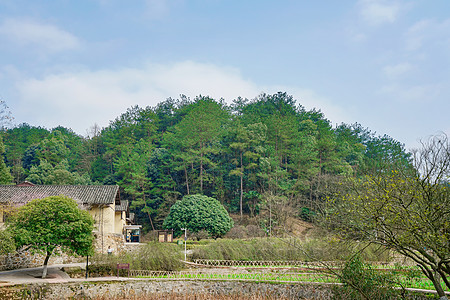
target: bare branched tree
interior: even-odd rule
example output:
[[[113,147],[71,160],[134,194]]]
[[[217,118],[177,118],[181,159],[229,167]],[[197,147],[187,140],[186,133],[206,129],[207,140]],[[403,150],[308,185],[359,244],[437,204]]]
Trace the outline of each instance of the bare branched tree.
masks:
[[[325,223],[331,229],[348,239],[367,241],[391,249],[415,262],[423,272],[432,282],[441,299],[447,299],[441,284],[442,282],[450,289],[450,283],[447,278],[450,274],[450,187],[449,183],[450,165],[450,145],[446,135],[442,134],[430,138],[422,144],[422,149],[413,151],[412,166],[386,165],[379,173],[362,178],[349,180],[350,192],[342,193],[328,202],[325,218]]]
[[[0,100],[0,130],[4,131],[7,127],[11,126],[14,119],[10,110],[9,109],[9,108],[4,100]]]

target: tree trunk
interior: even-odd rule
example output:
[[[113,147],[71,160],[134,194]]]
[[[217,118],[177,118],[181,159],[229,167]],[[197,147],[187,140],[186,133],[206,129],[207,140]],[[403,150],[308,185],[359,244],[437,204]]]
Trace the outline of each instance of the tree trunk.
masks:
[[[201,152],[200,157],[200,190],[202,194],[203,192],[203,152]]]
[[[153,232],[155,230],[152,220],[151,215],[149,212],[148,215],[152,228]]]
[[[435,271],[433,272],[436,273],[432,275],[434,275],[434,278],[432,280],[433,286],[434,284],[435,289],[438,294],[440,298],[438,299],[442,300],[446,300],[448,299],[440,283],[441,283],[441,278],[440,274]]]
[[[148,216],[152,227],[153,232],[155,230],[152,220],[150,212],[148,212]],[[147,206],[146,203],[145,192],[143,187],[142,189],[143,193],[143,197],[145,205],[146,206]]]
[[[42,275],[42,279],[45,279],[47,275],[48,263],[50,257],[52,253],[53,252],[51,252],[47,250],[46,256],[44,260],[43,271]]]
[[[243,170],[244,172],[243,163],[243,155],[241,150],[240,157],[241,172],[240,179],[240,217],[242,221],[243,213]]]
[[[187,169],[185,165],[184,166],[185,176],[187,191],[188,196],[190,194],[189,189],[189,185],[188,178]]]

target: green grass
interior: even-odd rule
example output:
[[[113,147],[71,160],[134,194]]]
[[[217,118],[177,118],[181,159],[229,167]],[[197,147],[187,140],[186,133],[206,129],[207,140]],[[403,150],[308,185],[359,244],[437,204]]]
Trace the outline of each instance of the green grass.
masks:
[[[147,278],[170,279],[198,279],[205,280],[209,279],[218,280],[241,280],[264,281],[272,281],[276,282],[280,281],[287,282],[322,282],[324,283],[337,282],[336,278],[320,274],[320,276],[312,276],[312,274],[281,274],[247,273],[244,274],[240,273],[225,274],[215,273],[200,273],[196,274],[192,273],[183,273],[179,274],[168,275],[152,276],[136,276],[136,278]]]
[[[299,273],[287,273],[289,274],[281,273],[236,273],[227,274],[215,273],[192,273],[188,272],[184,273],[177,273],[172,274],[150,276],[136,276],[136,278],[178,279],[221,280],[245,280],[271,282],[308,282],[331,283],[337,283],[340,281],[335,276],[322,273],[311,273],[307,272]],[[398,279],[401,284],[395,285],[398,287],[402,286],[406,288],[413,288],[429,290],[434,290],[434,286],[424,275],[414,280],[404,276],[400,276]],[[444,286],[444,290],[448,291],[448,289]]]
[[[230,273],[224,274],[220,272],[206,273],[184,272],[176,272],[172,274],[157,275],[151,276],[135,276],[138,278],[169,278],[173,279],[226,280],[247,280],[265,282],[307,282],[336,283],[340,281],[337,276],[330,274],[325,271],[321,272],[312,268],[307,270],[311,265],[303,264],[304,269],[296,271],[299,266],[295,266],[287,274],[277,268],[293,267],[286,265],[278,267],[270,266],[270,271],[262,273],[259,269],[263,269],[265,266],[253,267],[249,268],[244,266],[238,269],[247,269],[248,273],[241,273],[241,271],[234,273]],[[401,267],[397,266],[374,264],[373,267],[376,272],[380,272],[394,274],[396,282],[395,286],[400,287],[421,289],[434,291],[434,287],[430,280],[424,276],[418,268],[414,266]],[[338,267],[330,268],[335,271],[339,271]],[[445,291],[450,291],[447,287],[443,286]]]

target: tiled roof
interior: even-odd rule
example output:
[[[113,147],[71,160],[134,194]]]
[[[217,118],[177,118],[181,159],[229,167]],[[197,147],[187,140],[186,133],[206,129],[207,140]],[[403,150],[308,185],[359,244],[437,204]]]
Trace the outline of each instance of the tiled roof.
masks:
[[[121,200],[120,203],[120,205],[116,205],[115,207],[115,211],[127,211],[128,209],[129,202],[126,200]]]
[[[26,203],[34,199],[38,199],[53,196],[63,195],[73,199],[84,204],[108,204],[119,203],[119,192],[118,194],[119,187],[116,185],[105,185],[101,186],[93,185],[42,185],[26,186],[4,185],[0,185],[0,203],[14,203],[18,204],[22,203]]]

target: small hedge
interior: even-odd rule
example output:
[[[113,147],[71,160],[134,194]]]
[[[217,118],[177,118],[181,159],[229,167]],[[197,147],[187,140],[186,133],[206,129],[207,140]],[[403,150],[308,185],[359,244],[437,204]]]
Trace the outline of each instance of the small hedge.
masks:
[[[249,240],[227,239],[223,239],[212,241],[208,244],[201,247],[195,247],[192,255],[192,259],[238,260],[268,260],[272,261],[279,260],[312,261],[330,261],[345,260],[344,255],[348,255],[348,253],[359,252],[357,248],[361,249],[361,257],[367,261],[389,261],[391,258],[387,251],[381,251],[375,246],[368,246],[361,243],[354,245],[348,244],[332,238],[309,239],[307,240],[282,238],[254,238]]]
[[[139,270],[169,271],[180,270],[185,266],[180,260],[184,259],[182,250],[179,245],[173,244],[154,242],[149,242],[149,243],[140,247],[136,251],[125,253],[121,253],[116,255],[96,254],[91,260],[91,264],[89,268],[90,276],[112,276],[117,274],[117,263],[130,263],[130,269]]]
[[[302,253],[295,247],[290,245],[289,241],[273,238],[256,238],[248,240],[225,239],[214,241],[208,245],[194,249],[192,256],[192,259],[207,259],[230,260],[300,260],[304,259]]]

